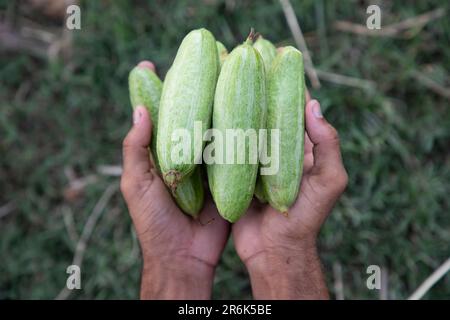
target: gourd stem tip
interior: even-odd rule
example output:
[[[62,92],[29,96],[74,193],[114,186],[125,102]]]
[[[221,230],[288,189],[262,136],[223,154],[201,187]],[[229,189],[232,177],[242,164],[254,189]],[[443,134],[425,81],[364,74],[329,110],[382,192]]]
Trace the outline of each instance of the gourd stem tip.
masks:
[[[247,44],[252,45],[255,40],[256,40],[259,35],[259,33],[255,33],[253,26],[252,28],[251,26],[250,32],[245,42],[245,44]]]

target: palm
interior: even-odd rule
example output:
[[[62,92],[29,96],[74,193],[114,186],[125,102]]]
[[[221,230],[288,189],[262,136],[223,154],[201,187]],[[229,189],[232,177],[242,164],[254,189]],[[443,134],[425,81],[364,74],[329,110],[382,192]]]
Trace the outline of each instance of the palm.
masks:
[[[208,197],[199,218],[195,220],[184,214],[177,206],[159,177],[154,177],[153,180],[148,180],[148,184],[144,183],[143,190],[145,190],[140,197],[140,201],[136,205],[140,206],[135,211],[141,213],[135,217],[135,225],[140,240],[142,244],[151,242],[152,252],[144,253],[151,256],[190,257],[206,263],[210,265],[216,265],[228,237],[229,229],[228,223],[220,218],[214,205]]]
[[[248,211],[233,227],[233,236],[236,248],[241,258],[245,261],[257,254],[271,249],[272,248],[284,247],[285,243],[292,242],[292,237],[297,237],[301,240],[304,235],[309,235],[318,223],[317,221],[318,217],[314,213],[314,208],[309,199],[314,199],[314,188],[311,183],[310,174],[314,163],[311,140],[305,134],[305,155],[302,181],[300,187],[299,195],[296,202],[289,211],[288,215],[284,215],[277,211],[267,204],[262,204],[255,200],[252,203]]]

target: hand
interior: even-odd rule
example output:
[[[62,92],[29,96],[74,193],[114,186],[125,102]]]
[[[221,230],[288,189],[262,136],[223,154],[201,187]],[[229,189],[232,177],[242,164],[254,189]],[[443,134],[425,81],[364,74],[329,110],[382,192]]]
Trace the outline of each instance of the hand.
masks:
[[[251,279],[254,298],[270,299],[275,298],[293,299],[306,298],[327,298],[328,294],[324,281],[319,259],[316,250],[316,238],[321,227],[339,197],[346,187],[348,177],[342,162],[337,132],[322,116],[319,103],[315,100],[310,101],[308,96],[305,114],[306,119],[305,152],[303,174],[298,198],[288,212],[288,216],[284,216],[268,205],[263,205],[254,200],[247,213],[233,226],[232,231],[234,241],[238,254],[247,267]]]
[[[208,196],[205,205],[197,221],[187,216],[177,207],[163,182],[155,170],[149,158],[148,148],[151,137],[151,122],[149,114],[143,106],[138,106],[133,113],[133,126],[124,140],[123,145],[123,173],[121,181],[121,188],[136,230],[141,247],[143,259],[143,270],[141,288],[141,298],[162,299],[206,299],[210,297],[212,286],[214,271],[229,235],[229,224],[219,216],[217,210]],[[141,66],[153,68],[152,64],[145,62]],[[210,222],[203,226],[199,221]]]

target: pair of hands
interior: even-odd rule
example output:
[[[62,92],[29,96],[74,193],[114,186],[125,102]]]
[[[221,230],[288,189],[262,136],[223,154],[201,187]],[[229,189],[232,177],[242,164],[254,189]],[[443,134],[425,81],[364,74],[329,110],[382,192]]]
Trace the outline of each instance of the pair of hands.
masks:
[[[151,118],[143,106],[136,107],[133,116],[133,126],[123,142],[123,173],[121,181],[121,189],[129,209],[141,247],[143,259],[143,268],[141,286],[141,298],[156,299],[209,299],[211,294],[215,268],[231,233],[238,254],[249,272],[254,299],[274,299],[329,298],[316,249],[316,239],[321,226],[331,211],[336,201],[345,188],[348,178],[342,162],[337,132],[322,116],[319,103],[308,96],[305,112],[306,126],[304,168],[298,199],[289,211],[289,217],[284,216],[269,206],[253,201],[247,213],[233,225],[221,218],[209,195],[206,199],[205,205],[199,216],[199,221],[211,223],[204,225],[182,213],[173,200],[169,192],[150,161],[148,152],[151,136]],[[154,69],[153,63],[145,62],[142,66]]]

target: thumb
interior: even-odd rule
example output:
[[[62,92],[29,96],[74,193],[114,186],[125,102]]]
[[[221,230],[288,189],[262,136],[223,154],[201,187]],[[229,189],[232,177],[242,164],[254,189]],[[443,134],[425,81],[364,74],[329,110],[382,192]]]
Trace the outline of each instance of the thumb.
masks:
[[[306,131],[313,144],[313,150],[314,164],[311,172],[312,176],[317,176],[322,179],[325,185],[330,183],[335,184],[341,181],[346,183],[347,179],[347,175],[342,162],[338,133],[335,128],[326,121],[322,114],[318,100],[312,100],[307,103],[305,112],[306,124]]]
[[[148,148],[151,138],[151,128],[152,126],[149,114],[146,108],[142,106],[137,106],[133,112],[133,126],[123,141],[123,176],[131,176],[135,178],[141,176],[146,173],[150,172],[151,166]]]
[[[147,68],[153,71],[153,72],[157,72],[156,71],[155,65],[152,62],[147,60],[145,60],[141,61],[138,65],[138,67]]]

